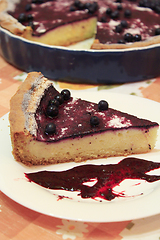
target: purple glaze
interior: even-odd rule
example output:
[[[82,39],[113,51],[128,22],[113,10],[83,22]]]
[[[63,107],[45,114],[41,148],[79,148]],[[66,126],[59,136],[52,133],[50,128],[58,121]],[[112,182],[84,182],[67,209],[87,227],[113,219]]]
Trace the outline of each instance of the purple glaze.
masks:
[[[25,9],[26,4],[29,3],[30,5],[31,1],[29,0],[22,0],[20,4],[16,6],[14,13],[10,12],[9,13],[17,19],[20,13],[32,14],[33,18],[33,23],[36,22],[36,25],[34,25],[34,30],[33,35],[38,36],[39,36],[48,31],[59,26],[65,25],[67,23],[72,23],[73,21],[77,21],[90,18],[92,16],[96,14],[89,14],[88,11],[84,10],[80,11],[79,10],[75,11],[70,11],[70,7],[73,5],[74,1],[71,0],[69,1],[60,0],[56,1],[49,1],[45,0],[43,4],[33,4],[32,2],[32,8],[31,10],[26,12]],[[29,22],[30,21],[25,21],[27,22],[23,22],[23,25],[27,26]],[[39,32],[41,28],[42,32]]]
[[[139,7],[139,1],[137,0],[132,1],[126,0],[122,0],[122,8],[119,12],[119,16],[118,19],[114,19],[114,22],[110,22],[111,18],[105,13],[107,8],[111,8],[113,12],[117,10],[117,6],[121,4],[111,0],[106,1],[102,0],[98,1],[99,11],[95,13],[98,18],[97,30],[97,34],[96,38],[102,43],[116,43],[120,40],[122,40],[125,33],[129,31],[134,34],[141,34],[142,40],[146,39],[150,36],[154,36],[155,28],[160,25],[160,18],[159,14],[149,8],[145,8]],[[9,12],[17,19],[20,13],[33,14],[33,19],[34,27],[33,35],[39,36],[52,29],[59,26],[76,21],[89,18],[94,15],[89,14],[86,10],[82,10],[70,11],[70,7],[74,4],[74,0],[66,1],[62,0],[52,1],[46,1],[42,4],[32,4],[32,10],[25,12],[25,5],[32,2],[29,0],[23,0],[20,5],[17,6],[15,12]],[[129,26],[120,33],[115,32],[115,26],[119,24],[121,20],[126,20]],[[126,9],[131,9],[131,17],[127,18],[123,15]],[[23,22],[24,25],[28,25],[29,21],[25,21],[27,22]],[[91,0],[87,0],[83,2],[92,2]],[[105,19],[105,21],[101,19]]]
[[[82,137],[87,135],[91,135],[94,133],[98,133],[111,130],[114,131],[120,129],[134,128],[138,127],[146,131],[149,127],[158,125],[157,123],[146,120],[138,119],[138,118],[122,112],[109,108],[108,110],[100,111],[98,108],[98,104],[78,99],[73,100],[72,97],[59,106],[59,113],[57,117],[51,118],[46,115],[46,109],[49,102],[52,99],[58,94],[54,87],[49,87],[45,92],[45,93],[36,112],[36,119],[38,127],[37,132],[37,140],[42,141],[46,141],[50,142],[70,138]],[[45,132],[46,124],[53,122],[56,126],[56,133],[50,135],[46,135]],[[97,116],[99,119],[99,125],[93,127],[90,123],[91,116]]]
[[[99,12],[98,21],[99,19],[96,38],[102,43],[108,43],[106,44],[116,43],[120,40],[124,40],[124,34],[129,32],[129,33],[133,34],[133,36],[136,34],[140,34],[142,38],[142,40],[146,40],[149,36],[154,36],[156,26],[160,26],[160,15],[156,13],[152,10],[148,8],[145,8],[139,7],[139,1],[137,0],[132,1],[126,0],[122,0],[122,10],[119,11],[119,15],[118,19],[113,20],[118,22],[114,24],[113,22],[114,26],[111,26],[110,18],[108,15],[106,19],[107,19],[105,23],[101,22],[100,19],[106,14],[100,14]],[[102,0],[102,2],[100,1],[102,5],[111,8],[113,12],[117,10],[117,6],[121,4],[119,3],[114,3],[117,1],[111,1],[113,2],[108,1],[107,3],[103,3],[104,1]],[[116,26],[119,25],[122,20],[126,20],[128,24],[128,27],[123,29],[121,33],[117,33],[115,30],[115,26]],[[127,18],[127,17],[123,16],[126,9],[130,9],[131,11],[131,16]]]
[[[156,163],[154,162],[141,159],[128,157],[124,159],[117,164],[101,165],[93,165],[91,164],[83,165],[64,171],[57,172],[55,171],[43,171],[31,173],[25,173],[25,175],[29,180],[30,182],[34,182],[43,187],[50,189],[73,191],[80,191],[79,195],[83,198],[90,198],[94,199],[98,197],[102,199],[109,200],[109,201],[117,197],[122,196],[117,194],[113,192],[113,188],[121,183],[124,179],[135,179],[144,180],[148,182],[154,182],[160,180],[160,176],[152,175],[146,175],[149,171],[160,168],[160,163]],[[98,180],[95,185],[91,187],[84,185],[84,183],[91,181],[94,179]]]

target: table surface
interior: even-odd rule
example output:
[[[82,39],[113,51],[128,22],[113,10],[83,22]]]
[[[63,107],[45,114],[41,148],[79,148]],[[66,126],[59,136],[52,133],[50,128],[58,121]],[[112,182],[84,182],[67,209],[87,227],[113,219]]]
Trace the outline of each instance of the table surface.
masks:
[[[58,240],[62,239],[81,240],[98,240],[102,239],[111,240],[129,239],[158,240],[160,239],[160,214],[155,216],[131,221],[108,223],[79,222],[61,219],[48,216],[35,212],[20,205],[6,196],[0,191],[0,240],[32,240],[36,239],[45,240],[51,239]],[[57,81],[54,83],[61,89],[67,88],[74,91],[98,91],[105,90],[106,92],[110,92],[134,95],[160,102],[160,78],[156,78],[140,82],[117,85],[98,85],[73,84]],[[17,90],[17,89],[24,80],[27,74],[13,67],[0,57],[0,118],[8,112],[10,107],[9,104],[10,99]]]

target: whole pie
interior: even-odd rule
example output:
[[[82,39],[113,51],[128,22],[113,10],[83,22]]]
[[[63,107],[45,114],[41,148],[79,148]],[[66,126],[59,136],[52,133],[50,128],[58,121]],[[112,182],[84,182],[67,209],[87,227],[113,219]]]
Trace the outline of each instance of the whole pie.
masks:
[[[13,33],[30,40],[51,45],[66,46],[91,38],[94,39],[91,48],[96,49],[121,48],[142,47],[160,42],[160,0],[66,0],[14,0],[1,0],[0,7],[1,11],[0,18],[0,25]]]
[[[44,77],[41,73],[35,72],[30,72],[26,79],[21,85],[16,93],[12,98],[10,104],[10,112],[9,116],[12,145],[14,158],[18,161],[27,165],[52,164],[74,161],[79,162],[87,160],[108,157],[143,153],[151,151],[154,147],[156,142],[157,132],[159,127],[158,123],[136,117],[111,108],[106,100],[101,100],[97,103],[91,102],[77,98],[73,98],[71,92],[66,89],[59,92],[55,89],[53,82]]]

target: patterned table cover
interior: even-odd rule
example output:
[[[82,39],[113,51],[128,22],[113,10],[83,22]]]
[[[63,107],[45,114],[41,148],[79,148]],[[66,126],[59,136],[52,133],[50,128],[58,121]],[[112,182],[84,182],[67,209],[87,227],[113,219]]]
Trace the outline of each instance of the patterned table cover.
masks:
[[[48,216],[35,212],[20,205],[7,197],[0,190],[0,240],[59,240],[63,239],[72,240],[121,240],[119,239],[128,240],[132,239],[155,240],[160,240],[160,214],[151,217],[130,221],[107,223],[80,222],[61,219]],[[160,102],[160,78],[158,78],[135,83],[130,83],[118,85],[96,85],[74,84],[56,81],[55,84],[59,89],[67,88],[73,91],[99,91],[104,90],[107,92],[116,92],[118,93],[134,95]],[[9,110],[9,103],[10,99],[25,78],[27,74],[10,65],[0,57],[0,117],[3,117]]]

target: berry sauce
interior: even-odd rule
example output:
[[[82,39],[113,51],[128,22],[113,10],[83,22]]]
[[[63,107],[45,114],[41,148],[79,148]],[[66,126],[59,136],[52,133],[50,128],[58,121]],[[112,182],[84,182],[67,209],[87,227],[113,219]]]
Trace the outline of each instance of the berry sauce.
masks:
[[[25,173],[25,177],[26,176],[30,182],[34,182],[41,186],[49,189],[73,191],[79,191],[79,195],[83,198],[90,198],[94,199],[98,197],[99,198],[110,201],[115,198],[121,196],[113,192],[113,188],[121,183],[124,179],[133,179],[144,180],[151,183],[160,180],[160,176],[152,175],[146,175],[149,171],[160,168],[160,163],[156,163],[154,162],[132,157],[127,157],[129,158],[125,158],[117,164],[101,165],[95,165],[91,164],[81,165],[65,171],[43,171],[31,173]],[[85,183],[94,181],[93,180],[97,179],[95,185],[91,186],[86,186]]]
[[[145,40],[152,36],[156,35],[155,32],[157,28],[160,29],[160,0],[106,0],[108,1],[100,0],[96,1],[90,0],[76,1],[72,0],[68,1],[60,0],[53,1],[43,0],[23,0],[16,7],[13,11],[9,11],[10,14],[20,21],[23,25],[27,26],[31,26],[33,29],[33,35],[40,36],[50,30],[63,25],[77,21],[89,18],[92,16],[96,16],[98,20],[97,25],[97,33],[96,38],[102,43],[116,43],[124,41],[124,43],[136,41]],[[94,1],[99,6],[95,8],[87,7],[91,4],[94,4]],[[132,38],[127,39],[124,37],[126,33],[132,34]],[[127,22],[125,25],[120,23],[123,21]],[[137,33],[139,37],[137,39]],[[77,6],[77,1],[79,3]]]

